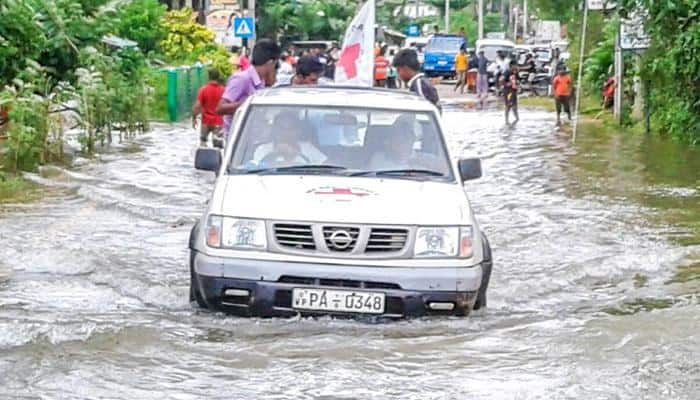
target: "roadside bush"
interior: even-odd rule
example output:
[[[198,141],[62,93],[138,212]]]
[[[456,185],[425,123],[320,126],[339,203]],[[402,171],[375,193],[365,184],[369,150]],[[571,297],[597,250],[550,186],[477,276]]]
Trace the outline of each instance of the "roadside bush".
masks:
[[[118,36],[132,40],[137,42],[140,49],[146,54],[152,53],[157,51],[160,42],[165,38],[166,32],[161,22],[167,8],[156,0],[132,0],[125,6],[119,9],[115,23],[115,32]]]
[[[162,25],[166,33],[165,38],[160,43],[163,52],[169,60],[177,62],[186,62],[191,61],[193,52],[200,52],[211,44],[214,40],[215,34],[206,27],[196,23],[191,9],[186,8],[168,12],[162,21]]]
[[[9,120],[7,130],[7,140],[5,144],[7,152],[6,167],[13,171],[22,170],[34,170],[39,164],[61,159],[63,154],[63,145],[62,128],[60,122],[54,114],[66,100],[70,99],[73,95],[72,87],[63,81],[53,85],[41,66],[30,60],[26,69],[15,78],[12,85],[6,87],[0,94],[0,106],[8,110]]]

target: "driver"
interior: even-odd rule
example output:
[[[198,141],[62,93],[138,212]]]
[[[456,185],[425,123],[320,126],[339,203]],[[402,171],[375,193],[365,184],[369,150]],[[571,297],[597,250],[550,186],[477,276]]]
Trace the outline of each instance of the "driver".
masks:
[[[304,124],[298,117],[296,112],[290,111],[283,111],[275,116],[272,128],[273,129],[271,141],[260,145],[256,150],[254,154],[253,160],[256,165],[268,167],[273,166],[306,165],[317,164],[321,164],[326,160],[326,156],[312,143],[302,138]]]

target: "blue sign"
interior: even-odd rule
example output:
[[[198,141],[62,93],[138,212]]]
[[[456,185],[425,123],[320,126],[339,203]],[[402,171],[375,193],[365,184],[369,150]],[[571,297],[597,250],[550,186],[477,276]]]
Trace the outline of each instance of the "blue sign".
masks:
[[[235,17],[233,21],[233,31],[235,37],[242,38],[251,38],[255,36],[255,28],[254,19],[251,17]]]
[[[420,36],[420,26],[417,24],[412,24],[407,27],[406,32],[407,32],[407,36],[412,37],[416,37]]]

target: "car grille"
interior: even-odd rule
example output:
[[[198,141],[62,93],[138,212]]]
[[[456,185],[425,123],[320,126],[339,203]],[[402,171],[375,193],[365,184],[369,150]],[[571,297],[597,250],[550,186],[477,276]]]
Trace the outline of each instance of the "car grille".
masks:
[[[368,242],[365,250],[367,253],[384,252],[396,252],[400,251],[405,247],[408,237],[408,230],[404,229],[386,228],[372,228],[370,234]]]
[[[315,256],[322,257],[351,258],[363,257],[369,259],[410,258],[413,239],[415,229],[408,226],[374,225],[354,224],[350,225],[289,221],[270,221],[268,225],[270,252]]]
[[[323,227],[323,233],[325,242],[328,249],[334,252],[350,252],[354,250],[356,246],[359,233],[359,228],[326,226],[328,227]]]
[[[315,250],[316,248],[311,225],[295,224],[274,224],[274,235],[276,241],[280,246],[304,250]]]

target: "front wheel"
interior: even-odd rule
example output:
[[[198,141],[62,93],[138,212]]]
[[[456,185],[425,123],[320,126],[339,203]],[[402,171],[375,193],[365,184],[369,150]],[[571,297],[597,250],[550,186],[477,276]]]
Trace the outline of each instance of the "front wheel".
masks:
[[[191,250],[190,255],[190,273],[191,271],[190,286],[189,301],[191,302],[195,301],[200,308],[207,309],[208,307],[198,288],[194,270],[194,264],[195,252]]]
[[[483,240],[483,246],[484,258],[482,262],[482,278],[480,287],[478,291],[477,298],[473,308],[473,310],[478,310],[487,306],[487,292],[493,265],[492,253],[490,244],[486,236],[482,234]]]

